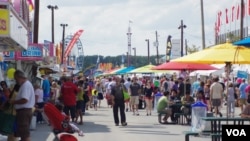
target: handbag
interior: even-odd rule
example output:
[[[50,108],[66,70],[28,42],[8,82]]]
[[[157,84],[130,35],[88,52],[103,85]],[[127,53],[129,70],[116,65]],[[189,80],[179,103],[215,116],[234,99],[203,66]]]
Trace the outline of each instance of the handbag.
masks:
[[[129,93],[124,90],[123,89],[123,93],[124,99],[125,101],[130,99],[130,97]]]
[[[9,113],[2,111],[0,113],[0,133],[4,135],[8,135],[13,133],[14,131],[15,121],[16,117],[13,114],[13,112]]]

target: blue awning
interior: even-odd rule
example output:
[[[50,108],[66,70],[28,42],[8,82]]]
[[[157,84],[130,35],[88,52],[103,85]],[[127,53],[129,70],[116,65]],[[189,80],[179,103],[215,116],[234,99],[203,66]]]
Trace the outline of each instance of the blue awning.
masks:
[[[136,68],[132,66],[131,67],[127,67],[123,69],[116,72],[115,74],[124,74],[129,72],[133,70],[134,69]]]
[[[243,39],[235,42],[232,44],[240,46],[250,47],[250,37],[247,37]]]

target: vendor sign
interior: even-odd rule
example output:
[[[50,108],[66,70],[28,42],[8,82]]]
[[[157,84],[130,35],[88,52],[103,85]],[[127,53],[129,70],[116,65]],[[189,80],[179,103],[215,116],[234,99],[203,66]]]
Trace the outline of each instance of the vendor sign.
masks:
[[[0,9],[0,36],[5,36],[9,35],[9,11],[6,9]]]
[[[43,50],[42,52],[43,45],[41,44],[29,44],[29,46],[27,50],[18,52],[14,52],[16,53],[16,60],[20,60],[24,61],[27,60],[34,61],[38,61],[43,60]]]
[[[245,71],[238,71],[237,74],[237,78],[243,78],[247,80],[248,78],[248,73]]]

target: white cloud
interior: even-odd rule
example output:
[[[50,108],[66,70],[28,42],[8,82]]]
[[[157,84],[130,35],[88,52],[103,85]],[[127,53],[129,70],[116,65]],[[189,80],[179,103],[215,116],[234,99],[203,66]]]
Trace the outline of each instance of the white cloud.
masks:
[[[147,46],[145,39],[150,39],[150,52],[155,55],[156,51],[153,43],[155,40],[155,32],[157,29],[159,36],[159,51],[162,55],[165,51],[167,35],[171,35],[173,39],[180,39],[180,30],[178,29],[181,19],[187,27],[184,31],[184,38],[187,39],[190,46],[193,44],[197,46],[201,46],[201,27],[200,4],[200,0],[119,0],[75,0],[71,1],[67,0],[48,0],[50,1],[40,0],[40,31],[39,38],[40,42],[51,39],[51,11],[47,8],[47,4],[56,5],[60,8],[55,11],[55,41],[60,42],[62,38],[62,27],[60,27],[60,23],[67,23],[66,35],[73,34],[80,29],[84,29],[84,32],[80,38],[83,44],[85,55],[95,55],[97,54],[106,56],[109,55],[113,56],[127,53],[127,35],[126,35],[130,19],[134,22],[131,23],[132,33],[132,47],[137,47],[137,55],[147,55]],[[214,43],[214,24],[218,10],[223,10],[226,8],[231,8],[231,6],[236,4],[237,0],[227,1],[229,0],[204,0],[205,29],[206,37],[206,44],[210,45]]]

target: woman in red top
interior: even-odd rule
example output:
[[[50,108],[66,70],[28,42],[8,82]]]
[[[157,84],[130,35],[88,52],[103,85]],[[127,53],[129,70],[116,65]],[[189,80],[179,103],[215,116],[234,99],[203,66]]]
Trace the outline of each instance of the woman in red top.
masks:
[[[147,116],[150,115],[151,115],[152,107],[152,102],[153,98],[154,90],[150,81],[148,80],[144,88],[144,92],[146,104],[146,108]]]

